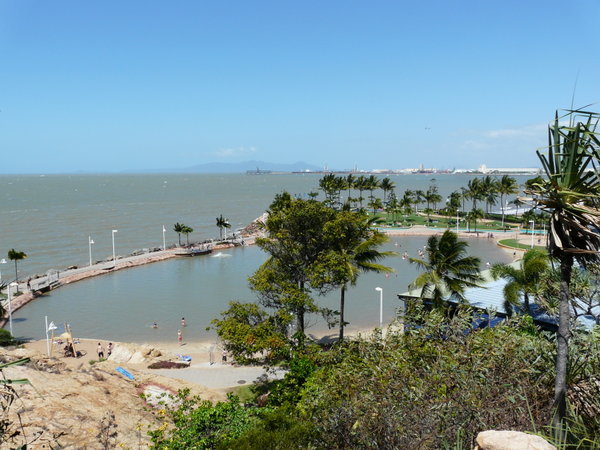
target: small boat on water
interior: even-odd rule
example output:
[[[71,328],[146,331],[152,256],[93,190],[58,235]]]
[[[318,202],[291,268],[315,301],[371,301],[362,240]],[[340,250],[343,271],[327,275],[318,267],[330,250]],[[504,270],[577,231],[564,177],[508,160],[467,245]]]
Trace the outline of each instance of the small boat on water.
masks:
[[[175,254],[178,256],[196,256],[209,254],[213,251],[211,247],[207,247],[205,248],[184,248],[176,250]]]

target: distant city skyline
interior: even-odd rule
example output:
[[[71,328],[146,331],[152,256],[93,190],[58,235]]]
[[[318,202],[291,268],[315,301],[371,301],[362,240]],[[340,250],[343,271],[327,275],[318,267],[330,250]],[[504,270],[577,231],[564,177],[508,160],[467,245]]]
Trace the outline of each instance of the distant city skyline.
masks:
[[[568,5],[557,1],[454,2],[434,1],[425,6],[416,2],[314,2],[238,1],[214,3],[187,0],[166,4],[136,0],[117,3],[86,3],[70,0],[49,3],[29,0],[0,1],[0,49],[4,61],[0,76],[0,147],[3,156],[0,173],[45,173],[167,171],[208,163],[238,163],[252,159],[288,165],[301,160],[316,166],[342,170],[357,167],[367,170],[418,167],[456,168],[499,167],[539,167],[535,150],[547,144],[546,128],[555,111],[600,102],[600,59],[594,54],[595,30],[600,11],[600,2],[575,0]]]

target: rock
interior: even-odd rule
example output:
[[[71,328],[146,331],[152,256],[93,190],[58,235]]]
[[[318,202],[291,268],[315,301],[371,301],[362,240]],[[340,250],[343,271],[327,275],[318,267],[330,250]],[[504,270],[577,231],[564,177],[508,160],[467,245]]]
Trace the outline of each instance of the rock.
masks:
[[[521,450],[525,449],[530,450],[556,450],[556,447],[547,442],[546,440],[538,436],[528,434],[516,431],[498,431],[490,430],[479,433],[476,439],[476,449],[481,450]]]
[[[112,353],[108,359],[117,363],[144,364],[151,362],[162,355],[161,351],[153,347],[125,344],[116,344],[113,349]]]

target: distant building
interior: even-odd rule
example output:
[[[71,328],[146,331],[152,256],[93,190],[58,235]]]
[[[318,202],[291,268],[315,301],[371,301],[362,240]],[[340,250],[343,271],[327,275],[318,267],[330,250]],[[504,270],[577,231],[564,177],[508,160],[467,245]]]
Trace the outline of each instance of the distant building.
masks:
[[[482,164],[477,171],[483,174],[512,174],[516,175],[520,174],[531,175],[536,175],[540,174],[540,168],[489,168],[484,164]]]

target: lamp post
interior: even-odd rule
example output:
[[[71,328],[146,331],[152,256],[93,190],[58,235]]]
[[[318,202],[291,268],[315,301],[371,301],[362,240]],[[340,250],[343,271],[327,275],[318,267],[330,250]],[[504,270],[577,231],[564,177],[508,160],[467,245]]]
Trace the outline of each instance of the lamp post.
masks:
[[[457,207],[456,216],[456,232],[458,236],[459,230],[459,210]]]
[[[89,265],[92,266],[92,246],[94,243],[94,242],[91,238],[91,236],[88,236],[89,254]]]
[[[163,243],[163,251],[166,250],[166,245],[165,236],[166,230],[164,224],[162,227]]]
[[[14,282],[8,285],[8,302],[9,324],[9,328],[11,336],[13,335],[12,318],[12,287],[16,287],[18,291],[18,283]]]
[[[0,261],[0,264],[5,264],[7,263],[6,259],[2,258]],[[0,273],[0,283],[2,278],[1,277],[1,270]]]
[[[374,289],[380,293],[380,316],[379,321],[380,325],[380,329],[382,329],[383,325],[383,290],[381,287],[377,287]]]
[[[112,231],[112,243],[113,257],[113,261],[114,265],[116,261],[115,248],[115,240],[114,235],[119,231],[114,229]]]
[[[532,224],[531,233],[532,233],[531,238],[531,247],[533,250],[534,244],[534,238],[535,222],[534,220],[530,220],[529,223]]]

